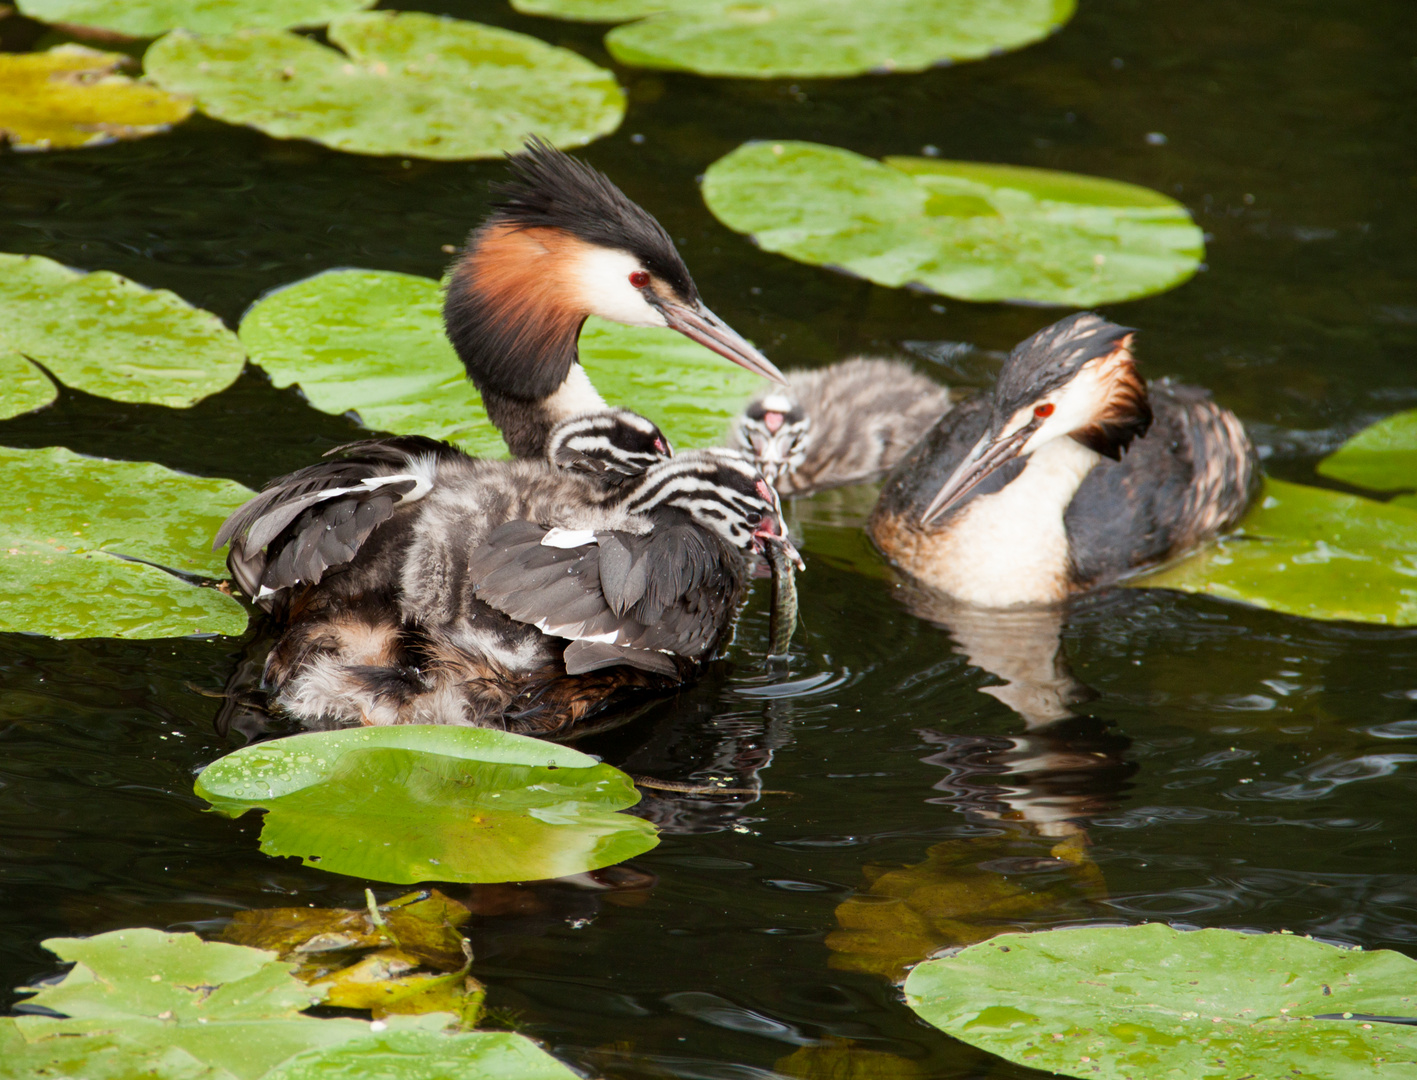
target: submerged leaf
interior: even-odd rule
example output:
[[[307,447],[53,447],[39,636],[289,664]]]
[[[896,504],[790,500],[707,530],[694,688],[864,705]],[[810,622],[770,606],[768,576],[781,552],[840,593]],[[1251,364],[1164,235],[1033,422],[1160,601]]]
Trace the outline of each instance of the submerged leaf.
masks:
[[[185,408],[231,384],[239,375],[245,360],[239,341],[214,314],[192,307],[167,290],[149,290],[111,271],[77,272],[40,256],[0,254],[0,353],[19,353],[46,366],[66,386],[121,401]]]
[[[442,1030],[453,1017],[442,1013],[419,1017],[391,1016],[377,1033],[365,1022],[346,1018],[317,1020],[300,1011],[326,1000],[324,987],[302,984],[269,952],[148,929],[130,929],[83,939],[50,939],[44,945],[75,965],[58,984],[40,989],[28,1003],[67,1015],[0,1017],[0,1078],[82,1077],[86,1080],[127,1080],[140,1076],[158,1080],[293,1080],[340,1075],[377,1076],[382,1080],[423,1080],[434,1063],[459,1075],[480,1075],[519,1080],[570,1080],[572,1074],[525,1038],[504,1033],[445,1034]]]
[[[1364,429],[1319,463],[1317,471],[1322,475],[1376,491],[1412,490],[1417,487],[1417,409],[1390,416]]]
[[[5,419],[35,411],[52,403],[57,397],[56,387],[41,371],[21,354],[0,352],[0,419]]]
[[[202,112],[229,123],[250,125],[276,138],[306,138],[351,153],[447,159],[487,158],[519,149],[527,136],[537,134],[558,147],[580,146],[616,129],[624,115],[625,100],[613,76],[575,53],[511,31],[422,13],[375,12],[343,16],[330,22],[327,39],[344,52],[280,30],[245,30],[225,36],[198,37],[178,30],[155,43],[146,53],[145,70],[168,91],[194,95]]]
[[[1088,306],[1156,294],[1180,284],[1196,273],[1204,254],[1203,237],[1183,206],[1156,191],[1112,180],[1032,168],[900,157],[877,161],[837,148],[807,142],[747,143],[709,167],[702,194],[711,212],[730,228],[750,235],[763,248],[809,264],[837,267],[889,287],[913,285],[960,299]]]
[[[1240,524],[1238,532],[1171,567],[1135,580],[1133,585],[1204,593],[1309,618],[1417,626],[1417,510],[1269,478],[1262,497]]]
[[[425,725],[406,725],[302,734],[244,748],[210,765],[198,778],[196,792],[230,817],[258,808],[267,810],[260,846],[267,854],[299,856],[306,864],[339,873],[398,883],[425,881],[502,882],[565,876],[623,861],[652,848],[658,842],[652,824],[617,812],[640,799],[627,776],[574,750],[522,736],[482,729]]]
[[[249,621],[243,607],[219,590],[191,585],[160,567],[194,575],[225,576],[224,564],[211,551],[211,537],[223,519],[253,493],[233,481],[186,476],[155,464],[86,458],[61,448],[22,450],[0,448],[0,631],[40,633],[59,638],[88,637],[154,638],[202,633],[241,634]]]
[[[1417,1061],[1417,1030],[1373,1019],[1417,1016],[1417,962],[1395,952],[1346,950],[1288,934],[1249,934],[1228,930],[1177,931],[1159,923],[1123,928],[1085,928],[1000,936],[915,968],[904,985],[909,1006],[930,1023],[967,1043],[1027,1066],[1091,1080],[1134,1080],[1139,1077],[1238,1077],[1319,1076],[1333,1080],[1409,1075]]]
[[[0,53],[0,137],[17,150],[48,150],[94,146],[122,139],[135,139],[159,133],[190,116],[192,105],[144,81],[117,74],[117,68],[129,59],[123,54],[102,52],[76,45],[62,45],[40,53],[18,54]]]
[[[610,31],[605,46],[620,63],[732,77],[842,77],[874,72],[919,71],[943,62],[977,59],[1039,41],[1068,20],[1075,10],[1074,0],[874,0],[870,4],[849,0],[553,0],[514,0],[514,7],[523,12],[586,21],[643,20]]]
[[[239,334],[253,361],[267,371],[278,388],[297,384],[314,407],[336,415],[352,410],[372,429],[446,439],[477,455],[502,456],[506,449],[443,331],[440,286],[432,279],[383,271],[334,270],[300,281],[263,297],[244,315]],[[593,382],[611,404],[632,407],[656,420],[677,448],[720,443],[729,420],[762,381],[669,329],[625,327],[590,318],[581,332],[580,356]]]
[[[231,30],[320,26],[339,15],[372,7],[376,0],[17,0],[18,7],[28,17],[44,22],[96,28],[132,38],[153,38],[179,27],[197,33],[223,33]]]

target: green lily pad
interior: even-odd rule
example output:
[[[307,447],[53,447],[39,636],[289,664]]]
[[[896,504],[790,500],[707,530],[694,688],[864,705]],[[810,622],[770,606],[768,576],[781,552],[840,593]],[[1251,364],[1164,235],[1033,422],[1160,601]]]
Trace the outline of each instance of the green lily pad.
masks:
[[[351,1019],[313,1019],[300,1011],[326,1000],[326,987],[303,984],[270,952],[149,929],[130,929],[83,939],[49,939],[44,946],[75,965],[58,985],[41,988],[29,1002],[66,1015],[0,1017],[0,1078],[82,1077],[86,1080],[128,1080],[140,1076],[154,1080],[302,1080],[307,1077],[377,1076],[384,1080],[417,1080],[438,1074],[427,1070],[429,1063],[458,1062],[457,1075],[506,1077],[521,1080],[569,1080],[574,1075],[522,1036],[500,1033],[443,1034],[442,1029],[455,1018],[447,1014],[388,1017],[377,1032],[367,1022]]]
[[[929,1023],[968,1043],[1032,1068],[1093,1080],[1150,1080],[1162,1077],[1322,1077],[1329,1080],[1409,1076],[1417,1064],[1417,1030],[1372,1020],[1376,1016],[1417,1017],[1417,962],[1395,952],[1346,950],[1288,934],[1256,935],[1217,929],[1183,932],[1158,923],[1125,928],[1091,928],[1002,935],[915,968],[905,982],[906,1002]],[[1317,1019],[1350,1012],[1352,1019]]]
[[[94,28],[131,38],[153,38],[179,27],[196,33],[211,34],[244,29],[276,29],[321,26],[340,15],[373,7],[375,0],[116,0],[16,0],[21,13],[42,22]]]
[[[186,476],[152,463],[113,461],[83,457],[61,448],[26,450],[0,448],[0,631],[38,633],[57,638],[96,637],[148,638],[210,633],[237,635],[245,631],[249,617],[238,602],[216,589],[193,586],[160,567],[195,575],[225,577],[224,564],[210,549],[211,539],[222,520],[253,493],[234,481]]]
[[[239,375],[246,359],[237,338],[213,314],[190,306],[170,291],[147,289],[112,272],[81,273],[39,256],[0,254],[0,353],[19,353],[46,366],[64,385],[120,401],[184,408],[230,385]]]
[[[1156,191],[1117,181],[1039,169],[894,156],[879,162],[842,149],[807,142],[747,143],[710,166],[703,181],[703,196],[711,212],[730,229],[750,235],[763,248],[809,264],[835,267],[890,287],[912,285],[964,300],[1025,302],[1085,307],[1156,294],[1184,282],[1196,272],[1204,255],[1203,237],[1184,207]]]
[[[569,748],[499,731],[430,725],[410,725],[308,733],[246,747],[208,766],[197,779],[196,792],[231,817],[259,807],[266,810],[260,849],[268,854],[294,856],[328,871],[398,883],[426,881],[501,882],[567,876],[619,862],[650,850],[658,841],[651,823],[614,812],[635,804],[640,797],[625,774]]]
[[[373,12],[343,16],[331,21],[326,35],[341,51],[280,30],[246,30],[223,36],[200,37],[176,30],[149,47],[144,63],[149,76],[170,91],[194,96],[200,111],[225,122],[249,125],[277,138],[306,138],[351,153],[446,159],[488,158],[520,148],[527,136],[537,134],[558,147],[581,146],[616,129],[624,116],[625,99],[612,74],[574,53],[517,33],[473,23],[418,13]]]
[[[1364,429],[1319,463],[1317,471],[1322,475],[1376,491],[1410,490],[1417,487],[1417,409],[1388,417]]]
[[[190,116],[192,105],[147,82],[116,73],[119,66],[130,61],[127,56],[69,44],[43,52],[23,54],[0,53],[0,138],[16,150],[46,150],[96,146],[122,139],[135,139],[159,133]]]
[[[977,59],[1037,42],[1067,21],[1075,11],[1075,0],[875,0],[871,3],[836,0],[512,0],[518,11],[585,21],[641,20],[609,32],[604,42],[615,59],[624,64],[734,77],[844,77],[872,72],[919,71],[944,62]]]
[[[5,419],[35,411],[52,403],[57,398],[57,388],[43,373],[20,354],[0,352],[0,419]]]
[[[1135,580],[1134,585],[1204,593],[1310,618],[1417,626],[1417,510],[1326,490],[1267,478],[1263,496],[1241,523],[1238,532],[1171,567]]]
[[[432,279],[383,271],[340,270],[321,273],[265,296],[246,312],[239,334],[253,361],[267,371],[278,388],[297,384],[314,407],[336,415],[352,410],[372,429],[446,439],[477,455],[500,456],[506,451],[500,435],[487,419],[478,395],[442,330],[442,288]],[[635,408],[657,421],[677,448],[721,443],[728,423],[742,403],[762,386],[761,381],[670,329],[625,327],[591,318],[582,330],[579,349],[588,374],[609,402]]]

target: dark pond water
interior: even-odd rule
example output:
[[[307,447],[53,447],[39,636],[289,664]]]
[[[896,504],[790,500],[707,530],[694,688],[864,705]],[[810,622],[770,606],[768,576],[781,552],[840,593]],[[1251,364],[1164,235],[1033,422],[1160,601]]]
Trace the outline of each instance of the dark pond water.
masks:
[[[663,844],[599,890],[564,884],[449,890],[474,904],[477,969],[492,998],[564,1059],[603,1076],[744,1079],[800,1069],[812,1045],[840,1038],[895,1077],[1025,1077],[917,1022],[889,978],[899,964],[992,927],[1160,919],[1187,925],[1292,929],[1339,941],[1417,952],[1417,632],[1308,622],[1179,594],[1120,590],[1089,598],[1058,620],[944,628],[892,583],[848,524],[870,500],[842,496],[799,507],[810,570],[801,580],[803,625],[790,673],[764,673],[765,597],[756,595],[729,653],[698,686],[584,747],[641,776],[793,793],[649,798],[641,809],[664,826]],[[747,138],[808,138],[875,155],[919,152],[1098,173],[1175,193],[1209,233],[1208,270],[1171,294],[1105,311],[1140,329],[1147,371],[1208,385],[1252,427],[1274,475],[1311,482],[1314,461],[1367,421],[1417,402],[1417,130],[1413,8],[1403,0],[1084,1],[1076,19],[1049,42],[1007,57],[916,75],[815,83],[722,81],[620,70],[633,104],[622,130],[583,152],[667,223],[712,305],[786,366],[824,363],[857,351],[901,354],[904,342],[966,342],[977,349],[925,349],[919,365],[949,382],[986,383],[991,357],[1052,318],[1038,309],[960,303],[880,288],[766,255],[713,222],[693,183],[709,163]],[[41,938],[139,925],[212,930],[239,907],[360,904],[365,884],[258,854],[258,822],[207,815],[190,791],[194,771],[231,748],[211,728],[218,692],[243,654],[235,641],[67,642],[12,635],[0,640],[0,988],[54,971]],[[352,265],[433,274],[483,209],[493,164],[437,164],[345,156],[199,120],[166,137],[84,153],[0,156],[0,250],[43,254],[70,265],[112,269],[235,319],[262,291],[328,267]],[[257,483],[309,461],[354,431],[249,371],[234,388],[185,413],[70,395],[41,415],[0,425],[0,445],[67,447]],[[596,29],[515,17],[499,2],[429,3],[431,9],[526,30],[607,63]],[[1066,697],[1074,718],[1029,735]],[[11,19],[4,44],[28,48],[31,31]],[[898,896],[937,921],[912,921]]]

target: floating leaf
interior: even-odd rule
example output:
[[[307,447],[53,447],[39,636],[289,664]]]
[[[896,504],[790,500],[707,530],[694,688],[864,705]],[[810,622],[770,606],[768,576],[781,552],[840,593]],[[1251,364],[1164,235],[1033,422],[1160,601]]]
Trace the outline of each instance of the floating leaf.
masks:
[[[927,1021],[963,1041],[1029,1067],[1092,1080],[1134,1080],[1164,1077],[1320,1077],[1337,1080],[1409,1075],[1417,1061],[1417,1030],[1374,1020],[1378,1017],[1417,1017],[1417,962],[1393,951],[1353,952],[1287,934],[1250,934],[1216,929],[1182,932],[1158,923],[1124,928],[1092,928],[1003,935],[915,968],[904,985],[908,1004]]]
[[[372,7],[376,0],[16,0],[22,13],[38,21],[95,28],[131,38],[153,38],[179,27],[196,33],[211,34],[243,29],[274,29],[321,26],[336,16]]]
[[[580,146],[616,129],[624,115],[625,99],[612,74],[575,53],[511,31],[418,13],[377,12],[343,16],[330,22],[327,38],[344,53],[307,38],[277,30],[248,30],[225,36],[199,37],[178,30],[156,42],[144,56],[147,73],[167,90],[194,96],[201,111],[229,123],[249,125],[277,138],[305,138],[351,153],[447,159],[487,158],[520,148],[527,135],[538,134],[558,147]]]
[[[94,146],[122,139],[135,139],[159,133],[190,116],[192,105],[148,83],[115,73],[117,68],[130,59],[122,54],[102,52],[76,45],[62,45],[44,52],[23,54],[0,53],[0,143],[7,139],[14,150],[47,150]]]
[[[1039,41],[1068,20],[1076,8],[1073,0],[875,0],[869,4],[850,0],[564,0],[513,0],[513,7],[527,13],[587,21],[642,20],[610,31],[604,42],[614,58],[624,64],[734,77],[844,77],[872,72],[919,71],[944,62],[977,59]]]
[[[293,974],[305,983],[325,985],[328,1006],[370,1010],[375,1018],[442,1011],[459,1016],[467,1029],[475,1024],[486,991],[469,974],[471,950],[456,928],[470,919],[470,909],[434,890],[403,896],[384,905],[362,909],[279,908],[238,911],[221,936],[227,942],[274,951],[281,960],[296,963]]]
[[[1031,168],[901,157],[877,161],[838,148],[805,142],[747,143],[710,166],[703,181],[703,196],[710,210],[730,229],[751,235],[762,248],[809,264],[832,266],[890,287],[914,285],[960,299],[1088,306],[1151,295],[1181,284],[1195,273],[1204,254],[1202,234],[1181,205],[1152,190],[1112,180]]]
[[[499,731],[429,725],[408,725],[308,733],[246,747],[210,765],[198,778],[196,792],[231,817],[259,807],[267,810],[260,846],[267,854],[299,856],[308,864],[335,872],[399,883],[424,881],[501,882],[565,876],[623,861],[652,848],[657,842],[651,823],[613,812],[632,805],[640,798],[626,775],[569,748]]]
[[[502,1033],[442,1034],[452,1016],[390,1017],[378,1033],[366,1022],[350,1019],[313,1020],[299,1011],[325,1000],[325,987],[302,984],[269,952],[148,929],[131,929],[84,939],[50,939],[43,944],[75,965],[58,985],[40,989],[29,1002],[69,1017],[28,1016],[0,1018],[0,1078],[69,1077],[104,1080],[142,1076],[158,1080],[302,1080],[307,1077],[378,1076],[382,1080],[420,1080],[431,1075],[428,1064],[457,1062],[456,1074],[505,1077],[520,1080],[569,1080],[574,1075],[523,1037]]]
[[[61,448],[26,450],[0,448],[0,631],[39,633],[58,638],[91,637],[152,638],[200,633],[241,634],[249,622],[245,610],[229,596],[214,589],[193,586],[158,567],[195,575],[225,576],[224,564],[210,551],[211,537],[223,519],[253,493],[233,481],[186,476],[152,463],[113,461],[83,457]]]
[[[43,373],[20,354],[0,352],[0,419],[5,419],[40,409],[53,402],[57,396],[57,390],[53,384]]]
[[[239,375],[245,360],[240,343],[214,314],[191,307],[170,291],[148,289],[107,271],[81,273],[39,256],[0,254],[0,353],[19,353],[46,366],[64,385],[120,401],[186,407],[230,385]]]
[[[1263,496],[1240,524],[1239,531],[1176,565],[1135,580],[1135,585],[1204,593],[1310,618],[1404,625],[1417,625],[1417,508],[1409,508],[1267,478]]]
[[[1319,463],[1317,471],[1322,475],[1376,491],[1410,490],[1417,487],[1417,409],[1390,416],[1364,429]]]
[[[500,435],[487,419],[478,396],[442,329],[442,289],[431,279],[382,271],[340,270],[319,274],[265,296],[247,312],[240,326],[241,342],[279,388],[297,383],[314,407],[337,415],[353,409],[369,428],[451,440],[473,454],[500,456],[506,452]],[[635,408],[658,422],[677,448],[721,443],[729,420],[762,382],[670,329],[624,327],[591,318],[582,330],[579,349],[589,375],[609,402]]]

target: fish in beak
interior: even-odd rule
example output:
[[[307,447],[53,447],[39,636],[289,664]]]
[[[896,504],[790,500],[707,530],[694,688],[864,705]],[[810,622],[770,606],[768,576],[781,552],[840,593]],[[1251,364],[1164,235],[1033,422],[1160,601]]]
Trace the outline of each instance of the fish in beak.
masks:
[[[785,377],[766,357],[700,301],[685,304],[675,300],[653,299],[647,296],[658,309],[669,327],[751,372],[782,384],[786,383]]]

